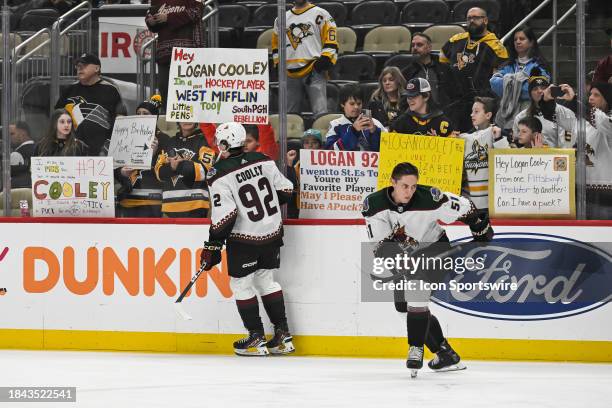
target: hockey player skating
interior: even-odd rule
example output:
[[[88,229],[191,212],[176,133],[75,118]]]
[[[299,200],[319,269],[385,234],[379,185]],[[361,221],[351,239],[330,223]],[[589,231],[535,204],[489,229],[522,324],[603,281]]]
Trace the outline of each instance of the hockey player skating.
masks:
[[[242,152],[247,133],[241,124],[231,122],[220,125],[216,130],[215,138],[221,152],[221,160],[216,162],[207,175],[211,204],[211,224],[208,241],[204,245],[201,255],[201,262],[206,264],[206,271],[221,261],[221,249],[226,246],[230,286],[236,300],[238,311],[249,334],[246,338],[234,342],[234,350],[237,355],[259,356],[290,353],[295,351],[287,323],[282,289],[274,279],[273,271],[279,268],[283,231],[280,205],[291,198],[293,187],[292,183],[283,176],[269,157],[257,152]],[[265,309],[275,329],[273,338],[267,342],[260,316],[257,293],[261,298]]]
[[[490,241],[494,233],[487,218],[480,219],[476,209],[469,199],[450,193],[442,193],[439,189],[418,184],[418,169],[412,164],[405,162],[394,166],[391,177],[391,186],[369,195],[364,202],[363,212],[370,241],[383,245],[390,243],[410,246],[416,243],[449,243],[448,238],[443,228],[438,225],[438,220],[446,223],[461,221],[469,225],[475,241]],[[428,364],[432,370],[443,371],[466,368],[460,362],[460,358],[444,337],[439,321],[428,309],[430,291],[419,293],[420,299],[410,298],[408,302],[395,300],[397,311],[407,311],[407,324],[409,352],[406,364],[414,378],[423,364],[424,343],[435,356]]]

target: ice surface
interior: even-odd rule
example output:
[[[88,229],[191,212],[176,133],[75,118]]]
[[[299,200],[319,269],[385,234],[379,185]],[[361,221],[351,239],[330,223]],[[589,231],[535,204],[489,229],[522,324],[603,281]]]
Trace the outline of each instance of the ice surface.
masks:
[[[413,381],[401,359],[348,359],[284,356],[263,358],[207,355],[50,351],[16,351],[0,350],[0,386],[77,386],[77,403],[46,403],[44,407],[170,407],[174,408],[193,407],[310,407],[420,407],[445,408],[478,407],[497,408],[502,407],[539,408],[612,407],[612,364],[597,364],[467,361],[468,370],[448,373],[433,373],[426,366]],[[0,403],[0,408],[14,406],[18,408],[35,405]]]

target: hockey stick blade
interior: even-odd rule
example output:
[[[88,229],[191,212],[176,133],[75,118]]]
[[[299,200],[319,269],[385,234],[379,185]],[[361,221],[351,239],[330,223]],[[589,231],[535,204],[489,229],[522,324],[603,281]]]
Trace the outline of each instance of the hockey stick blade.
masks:
[[[174,307],[175,311],[182,319],[186,321],[188,320],[192,320],[192,317],[186,313],[181,304],[182,301],[193,285],[202,273],[203,273],[207,263],[202,263],[197,273],[193,276],[191,280],[183,290],[177,299],[174,303]]]
[[[183,308],[181,303],[176,303],[175,301],[174,306],[175,312],[176,312],[179,317],[180,317],[185,321],[192,320],[192,317],[188,314],[186,312]]]

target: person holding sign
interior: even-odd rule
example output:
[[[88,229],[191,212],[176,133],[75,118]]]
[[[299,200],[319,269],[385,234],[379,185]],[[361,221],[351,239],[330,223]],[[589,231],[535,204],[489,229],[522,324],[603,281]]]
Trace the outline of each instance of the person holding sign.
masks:
[[[373,151],[378,152],[380,149],[380,143],[381,131],[385,128],[379,121],[373,118],[371,111],[366,111],[362,110],[363,99],[360,87],[356,84],[350,84],[342,87],[340,91],[340,106],[344,112],[344,115],[331,121],[329,130],[327,134],[326,149],[354,151]]]
[[[362,214],[365,218],[368,237],[370,241],[378,244],[375,253],[376,258],[381,256],[380,250],[387,252],[389,246],[393,252],[401,247],[395,244],[414,246],[421,250],[434,243],[450,244],[446,232],[437,222],[451,223],[459,220],[470,227],[474,241],[487,242],[493,238],[493,231],[487,216],[480,218],[474,205],[469,199],[428,186],[418,184],[419,172],[415,166],[407,162],[396,164],[391,175],[391,186],[387,187],[367,196],[363,204]],[[412,294],[407,302],[403,295],[394,302],[398,312],[407,312],[407,324],[409,352],[406,364],[414,377],[423,364],[424,343],[436,355],[427,365],[434,370],[462,369],[459,356],[448,343],[443,334],[439,321],[428,309],[430,291],[422,290]],[[418,295],[418,301],[413,301],[414,295]],[[395,256],[386,253],[385,256]]]
[[[335,22],[329,12],[311,3],[307,0],[295,0],[293,8],[286,12],[287,57],[287,68],[288,112],[300,112],[305,90],[313,112],[316,116],[327,112],[327,73],[336,63],[338,51],[338,42]],[[278,31],[277,22],[275,19],[272,40],[272,49],[274,64],[278,65]]]
[[[612,220],[612,214],[612,92],[612,84],[601,82],[594,82],[591,87],[589,98],[590,109],[586,126],[586,165],[587,219]],[[567,131],[576,133],[577,121],[575,114],[570,110],[567,115],[558,118],[560,126]],[[564,84],[559,87],[572,100],[575,95],[574,90],[568,85]],[[553,100],[554,98],[549,87],[544,94],[544,100]]]
[[[242,124],[231,122],[220,125],[216,131],[216,140],[221,152],[221,160],[217,161],[206,176],[212,200],[211,224],[208,238],[201,253],[201,263],[206,271],[221,262],[221,249],[226,246],[228,273],[230,277],[230,286],[236,300],[236,304],[244,325],[249,332],[249,336],[233,343],[236,355],[253,356],[263,356],[271,354],[288,354],[295,350],[288,326],[282,287],[274,280],[274,271],[280,267],[280,248],[283,244],[283,230],[280,206],[291,198],[293,191],[291,182],[284,177],[270,158],[260,153],[243,151],[246,133]],[[259,311],[259,303],[258,294],[270,319],[275,327],[274,337],[267,342]]]
[[[432,96],[432,89],[430,84],[426,79],[417,77],[410,80],[407,85],[408,111],[398,117],[389,127],[391,132],[417,135],[448,136],[457,131],[449,118],[445,116],[443,112],[434,100]]]
[[[203,2],[194,0],[151,0],[151,6],[147,12],[145,22],[149,30],[158,35],[156,53],[158,89],[161,94],[164,107],[167,101],[168,85],[172,47],[199,48],[204,47],[204,29],[202,20],[203,14]]]
[[[120,217],[129,217],[158,218],[162,216],[162,187],[153,170],[154,165],[157,161],[157,150],[164,150],[169,141],[169,136],[157,128],[154,139],[150,147],[153,151],[151,168],[147,170],[139,170],[128,167],[120,167],[115,170],[115,177],[122,183],[122,189],[117,193],[119,204],[118,212]],[[155,95],[139,104],[136,110],[136,115],[158,115],[161,104],[161,96]]]
[[[162,212],[165,217],[178,218],[204,218],[208,215],[209,197],[205,181],[207,171],[211,168],[215,154],[213,149],[209,146],[197,123],[180,122],[178,133],[174,137],[169,139],[166,145],[158,156],[155,166],[155,173],[157,178],[162,184]]]
[[[494,147],[501,148],[509,147],[507,139],[503,138],[500,128],[492,125],[491,121],[495,114],[496,106],[495,99],[487,97],[476,97],[472,109],[471,119],[474,127],[473,131],[460,134],[460,138],[465,140],[464,161],[464,178],[467,182],[463,189],[462,194],[472,200],[479,211],[486,212],[488,208],[488,201],[489,179],[488,150]]]
[[[51,116],[49,129],[47,133],[36,146],[33,156],[88,156],[89,147],[83,141],[77,138],[73,126],[72,118],[69,112],[64,109],[56,109]]]

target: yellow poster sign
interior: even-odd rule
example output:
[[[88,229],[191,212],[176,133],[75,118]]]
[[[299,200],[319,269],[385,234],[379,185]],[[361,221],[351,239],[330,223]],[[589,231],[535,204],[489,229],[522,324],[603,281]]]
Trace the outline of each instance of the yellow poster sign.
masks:
[[[391,172],[396,164],[403,162],[409,162],[415,165],[419,170],[419,184],[434,186],[444,191],[460,194],[463,167],[464,149],[464,140],[456,138],[390,133],[383,132],[381,137],[379,170],[377,188],[381,189],[390,185]]]

